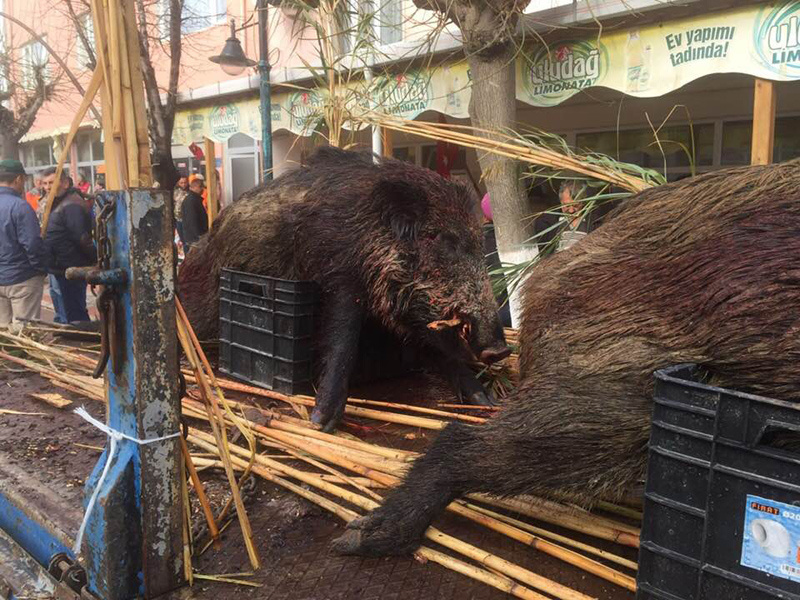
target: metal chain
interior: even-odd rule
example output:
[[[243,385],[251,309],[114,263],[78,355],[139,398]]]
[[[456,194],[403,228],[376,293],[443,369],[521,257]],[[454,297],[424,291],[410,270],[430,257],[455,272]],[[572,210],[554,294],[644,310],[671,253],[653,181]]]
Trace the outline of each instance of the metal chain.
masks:
[[[101,208],[96,217],[96,240],[98,251],[98,265],[100,269],[105,270],[110,269],[111,245],[107,230],[108,223],[115,209],[116,203],[113,197],[107,199],[107,201]]]
[[[101,290],[97,297],[96,305],[101,321],[101,352],[93,374],[93,378],[99,378],[105,370],[108,360],[111,356],[113,363],[116,349],[115,340],[111,339],[115,334],[115,328],[112,322],[114,316],[113,305],[115,295],[111,286],[101,286]],[[111,244],[108,234],[108,223],[115,209],[116,204],[114,196],[106,197],[106,203],[102,205],[95,218],[95,236],[97,247],[97,263],[100,270],[110,270]],[[100,196],[95,203],[100,206]]]

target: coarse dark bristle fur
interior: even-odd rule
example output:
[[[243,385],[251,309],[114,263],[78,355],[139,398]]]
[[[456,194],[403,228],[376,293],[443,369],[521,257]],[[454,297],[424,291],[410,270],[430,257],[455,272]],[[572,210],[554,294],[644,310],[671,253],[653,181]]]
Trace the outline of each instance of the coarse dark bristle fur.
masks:
[[[376,162],[373,155],[326,147],[318,150],[304,166],[250,191],[222,211],[208,234],[190,251],[179,271],[179,295],[200,340],[217,337],[219,305],[218,294],[220,270],[226,268],[287,279],[317,282],[322,290],[322,305],[317,336],[318,370],[337,369],[341,375],[328,377],[335,401],[320,387],[316,402],[337,406],[355,367],[355,378],[368,378],[358,369],[391,366],[402,344],[424,349],[424,362],[440,367],[463,398],[481,402],[487,395],[467,366],[468,356],[456,357],[462,347],[455,332],[432,332],[427,323],[459,316],[470,323],[468,344],[477,357],[482,351],[503,352],[505,343],[484,261],[479,202],[474,194],[461,184],[448,181],[432,171],[402,161],[384,158]],[[332,408],[318,418],[331,427],[338,417]],[[360,352],[362,360],[353,368],[349,355]],[[354,347],[352,352],[341,348],[346,337]]]
[[[395,233],[414,238],[421,223],[430,229],[466,234],[464,242],[480,250],[481,232],[476,198],[463,185],[445,180],[433,172],[398,160],[382,159],[376,164],[369,153],[357,153],[324,146],[310,157],[303,167],[247,192],[231,206],[222,211],[209,233],[190,252],[180,270],[179,289],[191,321],[201,339],[214,337],[218,331],[218,297],[219,271],[224,267],[289,279],[316,281],[326,290],[334,290],[342,278],[349,279],[357,272],[368,291],[373,315],[400,333],[409,333],[393,317],[408,310],[414,275],[403,249],[391,237],[392,232],[384,225],[375,196],[381,194],[380,185],[386,185],[386,193],[411,196]],[[488,279],[479,276],[473,297],[457,299],[460,309],[473,312],[482,311],[475,303],[486,298],[481,286]],[[445,292],[442,302],[442,315],[448,310],[445,304],[450,299]],[[426,194],[425,202],[411,202],[420,193]]]
[[[496,417],[479,427],[450,423],[423,457],[416,461],[402,486],[391,493],[382,507],[357,522],[335,545],[340,551],[374,555],[411,552],[434,516],[456,497],[475,491],[501,496],[529,494],[590,504],[599,499],[619,499],[645,476],[655,370],[679,363],[692,362],[705,366],[714,385],[795,402],[800,400],[800,219],[800,160],[782,164],[718,171],[648,190],[629,201],[603,226],[576,245],[541,262],[525,281],[520,363],[521,384]]]

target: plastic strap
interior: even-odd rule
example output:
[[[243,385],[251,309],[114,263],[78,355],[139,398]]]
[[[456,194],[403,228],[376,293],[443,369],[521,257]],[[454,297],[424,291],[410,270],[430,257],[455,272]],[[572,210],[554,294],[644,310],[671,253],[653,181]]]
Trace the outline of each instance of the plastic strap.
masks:
[[[117,451],[118,443],[125,439],[139,445],[143,445],[165,441],[179,436],[180,432],[160,437],[143,440],[130,436],[107,426],[90,415],[82,406],[73,411],[79,416],[105,433],[110,439],[110,446],[102,473],[91,496],[73,547],[73,552],[77,555],[80,551],[85,530],[90,516]]]

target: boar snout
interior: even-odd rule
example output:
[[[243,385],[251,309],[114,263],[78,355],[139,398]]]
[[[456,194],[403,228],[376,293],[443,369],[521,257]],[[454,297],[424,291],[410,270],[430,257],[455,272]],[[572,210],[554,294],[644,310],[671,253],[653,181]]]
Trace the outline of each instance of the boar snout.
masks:
[[[479,356],[480,361],[488,365],[495,363],[507,357],[511,354],[511,348],[507,346],[499,347],[488,348],[482,351]]]
[[[471,341],[470,345],[476,357],[485,364],[489,365],[499,361],[507,357],[511,353],[511,349],[507,346],[502,325],[496,311],[492,311],[488,318],[484,317],[471,325]]]

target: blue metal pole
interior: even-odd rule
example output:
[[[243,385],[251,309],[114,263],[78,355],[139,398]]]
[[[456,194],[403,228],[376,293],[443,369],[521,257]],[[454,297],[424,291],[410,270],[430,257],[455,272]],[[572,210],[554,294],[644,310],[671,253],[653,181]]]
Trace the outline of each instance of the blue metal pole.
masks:
[[[260,108],[262,127],[263,181],[271,180],[273,175],[272,135],[271,112],[271,90],[270,73],[271,69],[268,58],[268,5],[266,0],[258,0],[257,9],[259,13],[259,58],[258,69],[260,76]]]
[[[103,201],[116,203],[108,227],[108,237],[111,243],[110,270],[124,270],[126,283],[113,286],[117,296],[114,322],[116,351],[106,370],[109,427],[140,441],[169,435],[179,431],[180,405],[178,396],[177,343],[174,298],[174,275],[171,206],[168,193],[160,190],[137,190],[130,192],[111,192],[104,194]],[[125,439],[118,441],[118,448],[89,519],[79,558],[86,568],[89,590],[105,600],[126,599],[141,596],[149,598],[168,592],[183,583],[182,536],[181,452],[178,439],[174,438],[146,445]],[[108,446],[86,484],[87,498],[98,484],[108,456]]]

